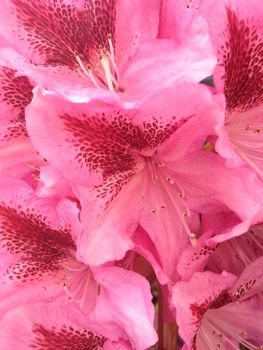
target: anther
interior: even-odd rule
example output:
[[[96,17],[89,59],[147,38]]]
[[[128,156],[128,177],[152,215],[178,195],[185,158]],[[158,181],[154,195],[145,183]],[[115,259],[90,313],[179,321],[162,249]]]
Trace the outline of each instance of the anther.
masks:
[[[157,212],[157,209],[156,208],[152,208],[151,211],[153,214]]]
[[[189,237],[190,239],[190,241],[193,247],[195,247],[197,243],[197,239],[195,234],[193,233],[191,233]]]
[[[170,184],[174,184],[174,180],[170,177],[166,177],[166,179]]]
[[[26,163],[29,167],[33,169],[40,170],[40,166],[39,166],[35,164],[30,162],[26,162]]]
[[[30,175],[35,179],[35,180],[40,181],[40,176],[35,174]]]
[[[158,181],[158,178],[157,177],[153,177],[152,179],[153,181],[153,185],[157,185]]]
[[[167,207],[163,204],[161,204],[161,208],[163,209]]]

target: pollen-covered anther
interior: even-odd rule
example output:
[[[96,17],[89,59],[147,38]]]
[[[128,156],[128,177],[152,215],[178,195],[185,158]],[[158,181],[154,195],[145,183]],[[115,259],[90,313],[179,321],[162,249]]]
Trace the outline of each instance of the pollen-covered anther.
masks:
[[[153,185],[157,185],[158,183],[158,177],[154,177],[152,178],[153,182]]]
[[[30,162],[26,162],[26,165],[33,169],[38,170],[40,170],[40,166],[39,166],[36,164]]]
[[[169,184],[174,184],[174,180],[170,177],[168,177],[170,176],[166,177],[167,182],[171,183]]]
[[[189,237],[191,243],[193,247],[195,247],[197,243],[197,241],[196,234],[192,233],[191,233]]]
[[[163,204],[161,204],[161,208],[163,209],[167,207]]]
[[[41,179],[39,175],[33,173],[32,175],[31,173],[32,178],[38,181],[42,180]]]
[[[157,209],[156,208],[152,208],[151,210],[151,214],[152,212],[153,214],[157,212]]]

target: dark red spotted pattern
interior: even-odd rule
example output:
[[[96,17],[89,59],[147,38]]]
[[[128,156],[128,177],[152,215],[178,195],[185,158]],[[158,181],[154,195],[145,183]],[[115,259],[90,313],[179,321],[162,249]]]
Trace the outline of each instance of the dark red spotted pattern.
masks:
[[[225,84],[224,91],[226,96],[227,110],[231,111],[236,109],[244,111],[256,106],[263,102],[263,48],[262,33],[257,30],[252,18],[248,19],[238,18],[237,14],[229,8],[227,8],[227,26],[224,35],[226,41],[219,49],[219,54],[220,60],[219,64],[223,66],[225,70],[225,76],[224,74]]]
[[[102,173],[104,181],[104,185],[97,188],[98,196],[102,198],[106,197],[110,197],[110,201],[116,196],[124,185],[129,182],[131,178],[136,172],[136,164],[141,151],[149,150],[153,150],[171,136],[187,119],[177,122],[175,116],[170,123],[165,123],[159,118],[152,117],[149,122],[145,122],[140,126],[131,123],[128,116],[119,111],[115,111],[108,115],[102,113],[89,116],[85,114],[73,117],[67,114],[61,116],[65,126],[65,129],[69,136],[67,140],[76,150],[76,160],[81,166],[86,167],[91,171],[95,172],[97,171]]]
[[[215,247],[210,247],[205,244],[204,244],[200,247],[202,248],[198,251],[194,251],[192,255],[190,260],[188,261],[186,265],[189,266],[190,266],[194,263],[195,263],[199,260],[204,257],[208,257],[207,258],[215,251],[218,246],[219,245],[213,246]]]
[[[5,272],[9,279],[24,282],[30,280],[40,279],[45,274],[51,275],[62,268],[62,266],[72,254],[72,251],[76,249],[75,245],[68,230],[56,230],[50,227],[47,219],[39,214],[35,209],[26,209],[25,211],[20,207],[16,209],[1,203],[0,208],[0,238],[3,248],[20,259]]]
[[[77,329],[67,325],[62,326],[59,330],[54,327],[53,326],[51,330],[39,324],[35,324],[32,331],[35,335],[34,341],[30,344],[30,348],[38,350],[98,350],[103,348],[103,346],[107,339],[100,335],[94,334],[93,332],[83,329]]]
[[[233,301],[237,301],[241,299],[253,286],[256,282],[256,280],[254,279],[246,281],[241,285],[239,286],[237,290],[233,293],[231,293],[231,300]]]
[[[222,290],[216,295],[214,294],[209,297],[203,302],[200,304],[190,304],[190,308],[192,315],[195,319],[194,323],[197,333],[197,331],[200,326],[202,319],[204,316],[205,312],[209,309],[216,309],[221,307],[233,301],[230,295],[227,290]],[[197,334],[196,334],[193,340],[192,345],[192,350],[196,350],[196,338]]]
[[[82,6],[78,6],[78,2],[65,5],[64,0],[11,0],[14,5],[14,13],[18,22],[18,27],[23,30],[13,33],[22,41],[35,53],[41,57],[45,65],[58,66],[67,66],[72,69],[76,68],[76,55],[79,55],[84,63],[95,64],[94,60],[100,46],[108,48],[108,36],[110,33],[114,43],[115,29],[115,0],[84,0]]]
[[[7,140],[24,136],[27,136],[27,132],[25,124],[25,108],[31,101],[33,96],[32,91],[33,87],[27,77],[15,77],[16,71],[1,66],[0,71],[0,103],[3,102],[9,106],[14,112],[14,117],[8,124],[4,135],[1,135],[3,139]]]
[[[192,304],[190,305],[190,309],[192,314],[196,320],[195,323],[197,327],[198,328],[205,313],[208,309],[216,309],[221,307],[233,301],[229,293],[225,290],[222,290],[224,291],[220,291],[217,295],[212,295],[208,297],[205,301],[200,304]]]

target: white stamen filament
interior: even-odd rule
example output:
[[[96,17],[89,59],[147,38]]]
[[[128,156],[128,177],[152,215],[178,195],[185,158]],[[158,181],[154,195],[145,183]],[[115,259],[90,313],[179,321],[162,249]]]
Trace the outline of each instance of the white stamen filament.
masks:
[[[110,59],[112,65],[114,69],[115,75],[116,73],[117,81],[119,78],[119,74],[118,69],[116,63],[114,49],[113,44],[111,38],[109,38],[108,41],[110,49],[110,52],[109,50],[108,55]]]
[[[249,238],[253,240],[256,245],[261,249],[262,249],[263,252],[263,246],[260,242],[259,239],[256,239],[255,234],[254,234],[250,232],[249,234]]]
[[[170,202],[175,210],[182,225],[192,245],[195,246],[197,241],[196,240],[196,235],[190,231],[188,224],[186,222],[185,218],[190,217],[191,214],[189,209],[186,204],[182,199],[184,197],[185,193],[181,185],[176,181],[169,176],[164,172],[164,166],[160,167],[150,158],[148,161],[151,170],[153,183],[156,189],[157,195],[159,198],[159,203],[162,203],[161,208],[165,208],[165,204],[163,202],[162,196],[160,192],[160,186],[155,186],[159,183],[165,191],[169,198]],[[174,196],[175,191],[173,189],[174,185],[179,191],[180,195],[176,199]],[[156,213],[158,209],[153,208],[151,213]],[[179,201],[183,208],[183,211],[178,205],[177,201]],[[160,175],[158,172],[159,169]]]
[[[241,151],[238,149],[237,148],[237,152],[242,159],[249,165],[250,165],[252,169],[253,168],[260,178],[261,177],[263,180],[263,173],[255,163]]]
[[[111,73],[109,57],[106,55],[102,55],[102,56],[100,60],[102,66],[104,70],[105,75],[107,84],[110,91],[114,91],[113,83],[113,79],[115,79],[112,75]]]
[[[252,344],[249,340],[245,338],[247,334],[245,330],[241,329],[238,325],[238,323],[234,323],[230,312],[225,312],[224,308],[210,310],[205,314],[202,320],[201,326],[198,332],[198,337],[202,337],[206,340],[208,344],[212,345],[211,349],[216,347],[220,348],[222,344],[222,349],[224,349],[224,343],[226,342],[230,344],[232,348],[238,350],[240,349],[239,345],[242,344],[246,346],[250,350],[257,350],[260,348],[256,345]],[[241,320],[244,315],[240,314]],[[233,318],[235,317],[233,314]]]
[[[192,233],[189,228],[179,207],[174,197],[171,193],[171,189],[168,187],[167,182],[163,180],[162,176],[160,176],[161,182],[164,188],[165,188],[168,195],[172,204],[175,209],[182,224],[188,236],[190,241],[192,242],[191,236],[192,238]],[[187,213],[189,213],[190,212],[188,208]],[[185,207],[185,202],[184,205]]]
[[[97,82],[95,78],[92,73],[91,69],[86,69],[85,65],[84,65],[79,56],[76,56],[76,59],[78,63],[83,71],[82,75],[81,72],[80,74],[83,78],[83,74],[84,72],[84,77],[86,77],[90,79],[94,85],[98,88],[100,87]],[[78,72],[80,72],[80,71],[78,68]]]
[[[263,179],[263,172],[260,168],[256,163],[256,161],[263,161],[263,142],[262,125],[257,124],[255,125],[247,125],[244,129],[244,124],[234,123],[226,124],[228,130],[231,141],[236,151],[242,160],[246,163]]]

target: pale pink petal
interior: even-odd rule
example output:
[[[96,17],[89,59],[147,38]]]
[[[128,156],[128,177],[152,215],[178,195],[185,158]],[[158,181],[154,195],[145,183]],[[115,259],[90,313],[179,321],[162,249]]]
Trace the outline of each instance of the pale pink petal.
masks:
[[[135,247],[134,246],[134,251],[135,251],[146,259],[150,264],[153,269],[160,284],[167,284],[168,280],[166,275],[163,270],[163,266],[162,265],[161,260],[159,257],[157,249],[154,243],[156,243],[150,239],[150,238],[146,231],[140,226],[139,226],[135,232],[132,237]]]
[[[70,198],[75,197],[71,187],[70,181],[63,176],[61,171],[49,164],[43,166],[41,166],[39,176],[39,182],[38,191],[39,195],[44,197],[53,196],[61,198],[66,198],[64,197]]]
[[[105,209],[103,199],[98,198],[94,198],[94,194],[89,192],[81,187],[76,193],[80,199],[82,207],[80,218],[84,228],[84,230],[78,241],[78,259],[91,265],[97,266],[106,262],[116,260],[122,259],[128,250],[133,249],[134,245],[132,238],[132,233],[136,230],[138,222],[138,203],[136,199],[140,190],[140,184],[139,179],[134,179],[122,189],[116,199]],[[129,205],[129,210],[126,209]]]
[[[233,211],[238,215],[244,224],[243,231],[245,233],[253,223],[257,219],[261,212],[261,187],[256,178],[254,173],[244,167],[242,168],[227,168],[223,160],[217,155],[209,152],[199,151],[192,154],[179,163],[175,172],[178,179],[184,188],[188,199],[188,204],[191,209],[209,213],[224,211]],[[210,239],[214,242],[219,242],[230,237],[228,233],[224,233]],[[234,236],[242,233],[238,226],[230,235]],[[240,194],[244,200],[240,202]],[[213,181],[207,181],[207,179],[213,179]],[[195,181],[192,180],[194,177]]]
[[[120,86],[123,91],[122,95],[124,99],[130,100],[147,98],[151,94],[156,91],[160,90],[160,83],[163,87],[168,86],[178,81],[197,82],[212,74],[216,61],[215,57],[204,57],[203,53],[203,49],[206,45],[205,41],[202,37],[198,37],[189,44],[183,44],[178,47],[173,40],[159,39],[141,45],[132,61],[132,64],[126,65],[125,70],[122,71],[120,82]]]
[[[127,63],[135,53],[141,43],[156,38],[158,29],[159,18],[160,0],[149,0],[146,2],[138,0],[131,1],[127,0],[117,1],[116,4],[116,63],[121,71],[123,66]],[[129,16],[129,26],[127,26],[127,16]]]
[[[147,281],[138,274],[116,267],[104,267],[95,272],[96,280],[101,284],[101,292],[93,316],[95,322],[104,326],[107,330],[114,326],[118,335],[123,339],[127,338],[134,349],[143,350],[155,344],[157,340],[157,335],[154,329],[153,323],[154,319],[154,309],[151,301],[152,297],[150,291],[150,287]]]
[[[163,38],[170,38],[175,40],[179,43],[188,39],[194,35],[202,34],[203,35],[208,35],[208,30],[207,23],[204,18],[200,14],[199,1],[179,0],[163,0],[161,3],[161,7],[158,37]]]

